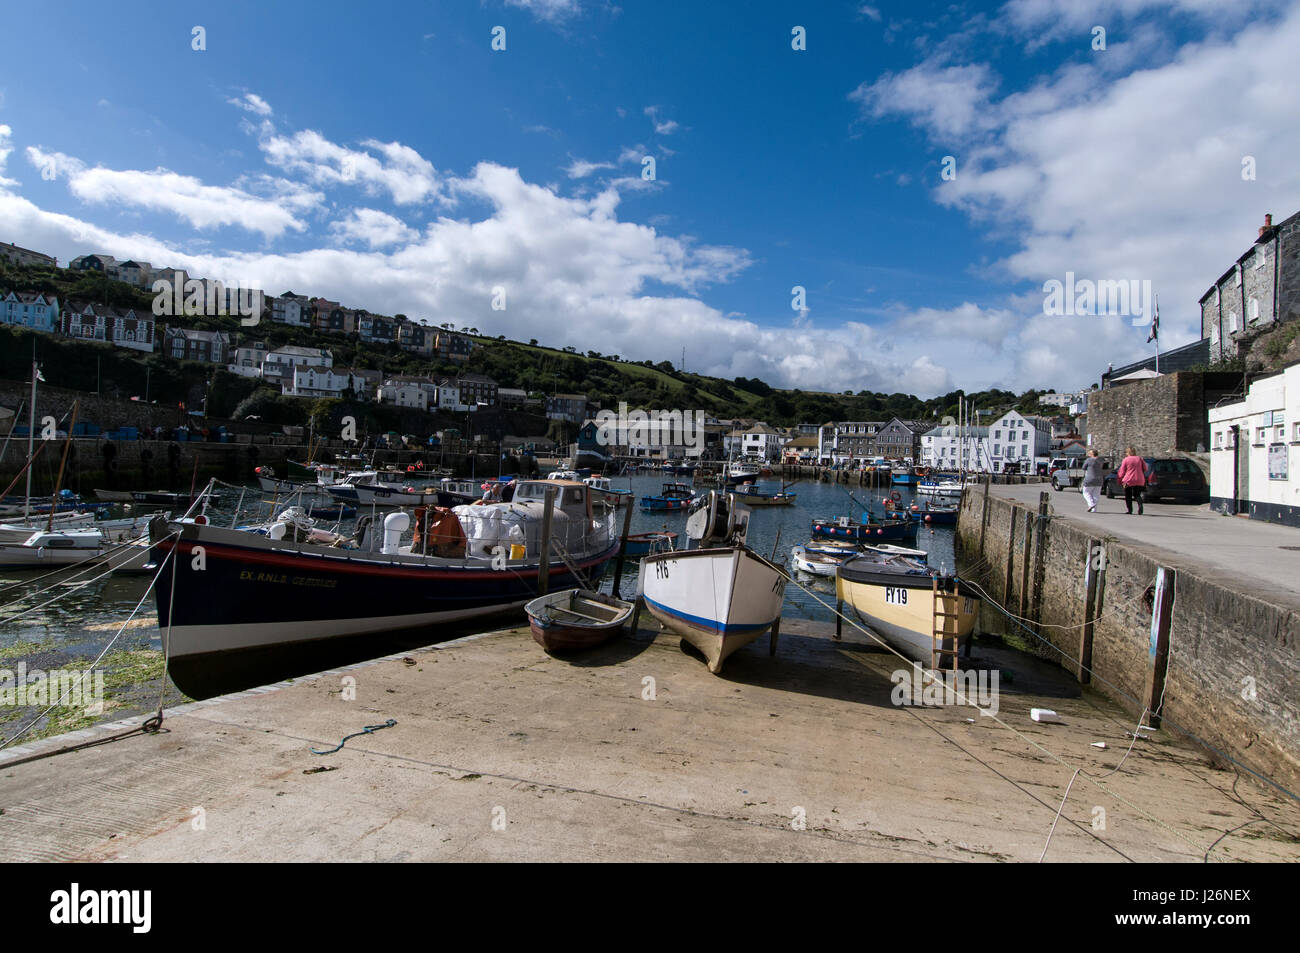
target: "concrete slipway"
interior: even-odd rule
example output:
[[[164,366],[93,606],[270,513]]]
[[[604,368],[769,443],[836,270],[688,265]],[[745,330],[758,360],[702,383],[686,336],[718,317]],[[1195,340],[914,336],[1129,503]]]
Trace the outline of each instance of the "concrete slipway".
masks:
[[[301,860],[614,861],[1035,861],[1040,857],[1075,765],[1090,773],[1076,778],[1046,856],[1052,861],[1202,861],[1300,859],[1300,814],[1293,802],[1209,764],[1204,755],[1157,732],[1096,788],[1092,782],[1121,763],[1134,725],[1120,709],[1046,664],[988,643],[976,648],[977,661],[1002,670],[999,714],[1024,737],[964,707],[895,707],[890,676],[901,664],[856,632],[835,643],[829,626],[786,620],[777,658],[768,658],[766,638],[734,655],[720,678],[645,617],[638,632],[571,661],[547,657],[522,628],[501,631],[170,711],[163,732],[6,767],[3,762],[69,744],[69,736],[0,752],[0,860],[249,861]],[[338,753],[320,757],[309,752],[390,717],[397,726],[353,739]],[[1029,719],[1030,707],[1054,708],[1065,723],[1040,725]],[[1066,768],[1035,749],[1031,739],[1070,762]],[[355,678],[355,701],[342,700],[346,676]]]

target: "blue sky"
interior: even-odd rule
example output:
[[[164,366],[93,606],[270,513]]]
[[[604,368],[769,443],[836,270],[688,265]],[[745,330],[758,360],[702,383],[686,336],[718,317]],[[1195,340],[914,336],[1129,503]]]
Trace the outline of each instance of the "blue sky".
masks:
[[[5,13],[13,43],[0,63],[0,238],[68,258],[95,250],[279,292],[317,293],[351,305],[640,359],[686,359],[688,369],[806,389],[941,392],[957,387],[1087,386],[1107,365],[1147,354],[1146,331],[1126,317],[1044,316],[1042,283],[1052,278],[1149,279],[1160,296],[1165,347],[1195,339],[1198,297],[1248,245],[1266,211],[1281,220],[1300,206],[1296,85],[1279,70],[1300,41],[1297,4],[1250,0],[1224,18],[1210,0],[1014,0],[1008,3],[611,3],[588,0],[489,0],[457,3],[259,3],[23,5]],[[1241,180],[1242,156],[1257,158],[1257,178]],[[793,286],[806,288],[806,313],[791,309]],[[806,50],[791,49],[793,27],[806,28]],[[944,155],[957,160],[952,182],[939,176]],[[207,50],[192,50],[192,27],[203,26]],[[505,27],[505,51],[490,48],[495,26]],[[1093,27],[1106,28],[1106,50],[1093,50]],[[505,311],[490,306],[496,287],[507,290]],[[642,179],[643,157],[654,157],[656,179]]]

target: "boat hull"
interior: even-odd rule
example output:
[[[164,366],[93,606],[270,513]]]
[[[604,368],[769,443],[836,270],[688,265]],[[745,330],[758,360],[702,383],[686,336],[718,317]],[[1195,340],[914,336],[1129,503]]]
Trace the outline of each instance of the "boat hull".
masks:
[[[717,675],[729,655],[767,632],[780,617],[785,583],[784,573],[776,566],[747,549],[729,548],[680,551],[650,555],[641,561],[639,587],[648,610],[666,628],[678,634],[704,654],[709,670]]]
[[[170,523],[169,535],[155,539],[153,557],[160,567],[155,593],[161,631],[167,643],[170,673],[176,685],[192,697],[205,697],[209,668],[231,653],[305,646],[334,639],[413,629],[425,630],[466,619],[518,610],[536,596],[539,567],[535,564],[510,564],[508,571],[493,570],[487,561],[436,560],[371,553],[351,553],[311,544],[274,544],[238,531]],[[581,583],[562,562],[552,562],[548,576],[550,589],[573,588]],[[599,578],[617,546],[575,563],[583,573]]]
[[[613,615],[607,622],[597,623],[572,620],[568,623],[555,620],[549,610],[570,600],[575,595],[572,591],[541,597],[530,602],[526,607],[533,639],[548,652],[562,652],[579,651],[595,647],[609,640],[622,630],[633,609],[632,604],[596,594],[579,590],[578,595],[582,603],[597,602],[597,608]],[[591,608],[580,604],[579,609]]]
[[[853,524],[844,528],[835,523],[814,523],[812,529],[813,537],[865,543],[883,542],[915,539],[918,528],[918,521],[901,520],[883,524]]]
[[[977,617],[979,600],[969,595],[958,595],[958,617],[942,619],[945,637],[937,640],[934,634],[935,597],[931,578],[924,576],[901,577],[895,574],[854,572],[851,568],[841,567],[836,578],[836,598],[854,609],[863,621],[894,647],[907,656],[928,666],[932,664],[932,651],[938,640],[942,650],[955,651],[971,636]]]

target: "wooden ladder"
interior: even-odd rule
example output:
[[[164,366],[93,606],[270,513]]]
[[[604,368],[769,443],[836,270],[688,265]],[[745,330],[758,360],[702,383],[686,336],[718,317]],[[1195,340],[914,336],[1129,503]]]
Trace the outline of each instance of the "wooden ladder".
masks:
[[[932,660],[931,669],[937,673],[941,671],[941,663],[944,656],[951,656],[950,670],[953,674],[953,685],[955,685],[959,669],[958,655],[959,651],[958,633],[960,628],[959,617],[960,595],[955,584],[952,593],[940,590],[939,580],[936,576],[932,581]],[[944,649],[943,644],[950,637],[952,641],[952,649]]]

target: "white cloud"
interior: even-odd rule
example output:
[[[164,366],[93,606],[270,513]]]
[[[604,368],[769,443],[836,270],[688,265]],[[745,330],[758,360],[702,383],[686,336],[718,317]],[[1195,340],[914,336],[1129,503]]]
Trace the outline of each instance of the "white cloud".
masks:
[[[873,6],[864,4],[859,7],[859,14],[867,17],[874,21],[880,22],[882,18],[880,10]]]
[[[939,183],[937,174],[930,173],[935,201],[967,215],[997,238],[1012,241],[1015,250],[986,271],[1039,289],[1050,278],[1064,279],[1067,271],[1095,280],[1150,279],[1161,304],[1163,345],[1170,348],[1200,338],[1199,297],[1254,239],[1266,211],[1279,221],[1300,208],[1300,171],[1293,159],[1300,150],[1300,86],[1282,80],[1276,67],[1300,47],[1300,6],[1282,18],[1251,21],[1236,33],[1185,45],[1164,62],[1116,76],[1105,73],[1103,54],[1066,65],[1025,90],[994,101],[984,66],[973,66],[979,96],[969,96],[948,115],[937,113],[936,100],[952,86],[927,62],[913,70],[911,95],[872,100],[878,112],[903,114],[959,159],[956,181]],[[1073,319],[1067,335],[1061,322],[1032,321],[1007,340],[1016,342],[1019,381],[1028,384],[1073,366],[1082,384],[1098,373],[1080,357],[1103,366],[1150,354],[1145,330],[1117,325],[1104,356],[1089,336],[1101,319]],[[1249,154],[1257,161],[1258,180],[1242,181],[1242,159]],[[1020,3],[1044,16],[1059,5]],[[965,149],[948,138],[960,130],[967,135]],[[1110,4],[1131,12],[1149,4]],[[1204,5],[1183,3],[1183,10],[1201,12]]]
[[[576,159],[567,167],[566,171],[570,179],[584,178],[596,171],[603,169],[611,169],[615,168],[615,164],[608,162],[591,162],[584,160]]]
[[[656,134],[669,135],[675,132],[679,128],[679,124],[674,120],[665,120],[660,118],[662,111],[662,107],[656,106],[649,106],[644,109],[644,114],[652,120]]]
[[[269,163],[288,172],[304,174],[316,185],[358,185],[370,195],[386,190],[396,204],[409,204],[439,197],[443,188],[433,166],[413,149],[396,142],[383,143],[371,138],[360,143],[369,151],[354,150],[331,142],[314,130],[304,130],[287,137],[268,132],[261,137],[259,145]]]
[[[355,241],[365,242],[371,249],[382,248],[397,244],[406,244],[418,237],[419,233],[392,215],[373,209],[355,209],[349,218],[332,224],[331,228],[344,242]]]
[[[230,104],[261,117],[270,117],[273,111],[269,104],[260,97],[252,93],[246,93],[241,97],[233,98],[226,101]]]
[[[581,9],[578,0],[506,0],[506,5],[526,9],[538,19],[551,22],[559,22],[578,13]]]
[[[908,115],[938,138],[957,139],[989,126],[991,121],[987,114],[989,100],[998,85],[997,78],[986,64],[946,66],[934,60],[928,60],[901,73],[887,73],[871,83],[862,83],[847,97],[862,107],[864,115],[877,119],[893,114]]]
[[[0,189],[19,184],[16,180],[5,178],[4,173],[7,159],[12,151],[11,139],[12,131],[8,125],[0,124]]]
[[[306,227],[296,214],[320,204],[322,196],[296,184],[263,176],[247,180],[240,186],[221,187],[204,185],[200,180],[162,168],[151,170],[113,170],[102,167],[89,168],[79,159],[57,152],[47,152],[37,147],[27,147],[29,163],[42,171],[42,177],[66,182],[71,193],[85,203],[140,208],[169,213],[199,229],[233,225],[274,238],[288,230],[301,231]]]

